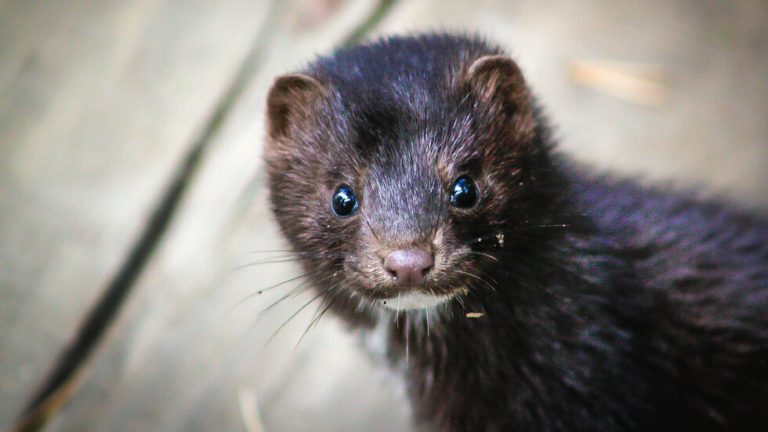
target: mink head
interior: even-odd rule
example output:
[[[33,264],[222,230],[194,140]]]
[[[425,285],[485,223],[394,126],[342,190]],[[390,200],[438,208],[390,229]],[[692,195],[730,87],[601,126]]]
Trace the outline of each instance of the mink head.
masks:
[[[345,304],[404,309],[430,307],[479,290],[488,290],[486,276],[496,267],[526,254],[533,241],[514,234],[519,228],[541,222],[551,205],[545,180],[550,165],[544,132],[518,65],[499,50],[475,39],[447,36],[425,36],[413,38],[391,38],[371,44],[341,50],[329,57],[321,58],[300,73],[278,77],[269,94],[267,111],[268,143],[265,151],[272,207],[279,224],[317,287]]]

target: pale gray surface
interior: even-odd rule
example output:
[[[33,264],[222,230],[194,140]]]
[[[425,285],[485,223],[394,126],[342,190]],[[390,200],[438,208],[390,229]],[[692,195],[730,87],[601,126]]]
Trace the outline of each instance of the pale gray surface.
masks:
[[[269,29],[259,33],[264,3],[168,3],[167,10],[147,0],[56,10],[51,6],[0,13],[0,267],[0,324],[14,329],[0,336],[0,425],[22,402],[9,394],[3,376],[18,376],[27,364],[47,365],[93,297],[122,258],[174,162],[226,83],[213,77],[234,69],[257,33],[264,37],[258,70],[214,141],[167,235],[94,362],[93,369],[74,399],[47,430],[186,430],[245,430],[238,396],[254,391],[267,431],[409,430],[400,382],[372,365],[337,321],[326,318],[293,349],[314,311],[314,304],[293,320],[266,348],[266,340],[285,319],[311,297],[292,298],[258,321],[255,315],[291,285],[235,304],[252,292],[300,272],[287,264],[231,269],[260,258],[251,251],[285,248],[268,213],[259,159],[263,137],[263,100],[272,78],[335,46],[373,9],[375,1],[282,2],[284,10],[268,21]],[[768,5],[764,2],[662,2],[421,0],[399,2],[375,30],[376,34],[433,29],[462,29],[482,32],[511,50],[521,64],[562,138],[562,149],[588,163],[626,173],[688,185],[697,184],[751,206],[768,208],[768,84]],[[634,105],[574,85],[568,78],[568,64],[575,59],[653,63],[665,72],[669,98],[656,109]],[[48,56],[77,53],[58,74],[40,79],[24,71],[24,53],[50,30]],[[145,49],[125,48],[132,56],[109,50],[98,29],[122,35]],[[203,37],[174,39],[180,19],[188,33],[200,24]],[[142,74],[104,73],[144,63],[154,65]],[[116,17],[92,28],[77,25],[99,13]],[[169,54],[173,40],[187,47],[182,60]],[[37,382],[39,372],[31,371],[14,388]],[[0,2],[0,12],[24,3]],[[196,84],[210,84],[206,98]]]
[[[0,425],[8,424],[28,400],[63,347],[72,338],[81,319],[119,267],[200,126],[238,68],[258,27],[261,7],[253,2],[241,0],[176,2],[163,0],[36,2],[20,1],[0,2],[0,288],[0,413]]]

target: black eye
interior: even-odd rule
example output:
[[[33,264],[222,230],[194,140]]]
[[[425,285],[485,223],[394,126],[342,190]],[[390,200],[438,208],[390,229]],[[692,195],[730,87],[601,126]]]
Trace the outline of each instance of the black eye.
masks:
[[[472,179],[466,176],[462,176],[453,185],[450,192],[450,203],[454,206],[460,208],[468,208],[472,207],[477,203],[479,196],[477,189]]]
[[[336,190],[332,198],[331,205],[333,213],[339,217],[346,217],[351,215],[358,209],[358,202],[357,198],[351,189],[351,188],[345,185],[341,185]]]

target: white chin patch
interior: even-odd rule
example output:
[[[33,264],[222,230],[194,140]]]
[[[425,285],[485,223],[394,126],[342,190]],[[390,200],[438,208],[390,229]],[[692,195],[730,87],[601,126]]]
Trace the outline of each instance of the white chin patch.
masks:
[[[439,295],[426,294],[418,292],[411,292],[399,296],[382,300],[378,302],[391,309],[400,311],[407,310],[421,309],[430,308],[446,302],[453,298],[453,294]]]

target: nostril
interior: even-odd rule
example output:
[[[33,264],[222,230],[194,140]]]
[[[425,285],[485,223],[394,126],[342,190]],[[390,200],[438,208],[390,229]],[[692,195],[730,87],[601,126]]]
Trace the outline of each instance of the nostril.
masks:
[[[397,250],[390,253],[385,257],[383,264],[386,271],[395,278],[398,285],[403,286],[416,286],[423,285],[429,272],[434,264],[434,260],[431,253],[418,249],[411,249],[407,250]]]

